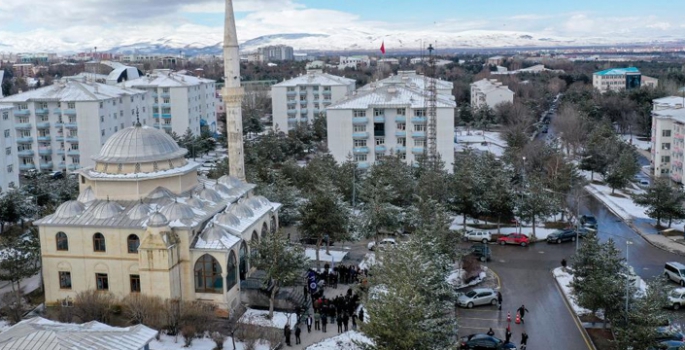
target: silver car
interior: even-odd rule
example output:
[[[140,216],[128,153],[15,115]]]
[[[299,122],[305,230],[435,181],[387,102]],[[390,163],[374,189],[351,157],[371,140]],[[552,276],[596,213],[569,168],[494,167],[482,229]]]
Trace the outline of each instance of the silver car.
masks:
[[[493,305],[493,306],[498,304],[497,293],[494,289],[488,288],[476,288],[460,296],[457,301],[457,304],[461,307],[471,308],[475,306],[484,305]]]

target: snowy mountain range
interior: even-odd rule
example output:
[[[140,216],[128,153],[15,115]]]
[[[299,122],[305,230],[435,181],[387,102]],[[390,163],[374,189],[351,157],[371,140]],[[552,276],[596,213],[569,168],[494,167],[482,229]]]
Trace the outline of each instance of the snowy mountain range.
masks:
[[[282,44],[292,46],[297,51],[322,51],[333,52],[378,50],[383,41],[389,56],[394,52],[415,51],[429,41],[440,50],[471,48],[537,48],[630,45],[656,45],[681,44],[685,41],[681,38],[668,36],[645,38],[622,36],[563,37],[525,32],[510,31],[476,30],[456,32],[445,32],[415,31],[409,32],[395,31],[372,32],[353,28],[330,33],[295,33],[266,35],[241,41],[241,51],[246,52],[253,51],[262,46]],[[177,54],[181,51],[186,55],[210,54],[221,55],[222,33],[220,29],[215,31],[202,33],[177,33],[155,39],[110,36],[105,42],[101,38],[94,42],[80,42],[55,38],[47,38],[43,35],[34,37],[5,32],[0,35],[0,51],[23,52],[58,52],[62,53],[88,51],[96,45],[99,51],[107,51],[121,53],[144,53]]]

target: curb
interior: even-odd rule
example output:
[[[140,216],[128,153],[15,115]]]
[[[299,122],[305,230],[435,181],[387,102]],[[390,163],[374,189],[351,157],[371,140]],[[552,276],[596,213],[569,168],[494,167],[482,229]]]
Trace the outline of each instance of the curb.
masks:
[[[566,295],[563,291],[558,280],[554,276],[552,271],[552,277],[554,280],[558,290],[564,301],[565,305],[571,314],[571,315],[574,320],[574,322],[580,330],[583,337],[590,350],[597,350],[595,345],[588,333],[586,328],[583,327],[579,317],[573,310],[570,305]]]
[[[618,218],[626,224],[635,232],[645,241],[654,247],[661,250],[669,252],[676,255],[685,256],[685,252],[670,249],[666,247],[659,245],[647,238],[648,235],[644,234],[637,228],[632,221],[624,219],[621,215],[610,206],[606,205],[604,201],[593,191],[586,189],[587,185],[584,190],[591,195],[602,204],[605,208],[611,212]]]

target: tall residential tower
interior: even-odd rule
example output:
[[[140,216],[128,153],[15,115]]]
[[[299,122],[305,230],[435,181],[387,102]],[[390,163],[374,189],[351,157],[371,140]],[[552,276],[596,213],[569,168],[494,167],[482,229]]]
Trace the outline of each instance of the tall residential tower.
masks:
[[[224,38],[223,50],[224,62],[224,75],[225,85],[223,91],[223,99],[225,104],[226,116],[226,130],[228,142],[229,175],[236,177],[244,181],[245,177],[243,151],[242,120],[241,104],[244,96],[244,92],[240,82],[240,67],[239,48],[237,39],[235,21],[232,0],[226,0]]]

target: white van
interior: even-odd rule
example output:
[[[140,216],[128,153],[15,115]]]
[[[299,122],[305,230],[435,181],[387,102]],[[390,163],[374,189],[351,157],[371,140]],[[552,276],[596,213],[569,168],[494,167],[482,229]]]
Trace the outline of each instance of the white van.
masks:
[[[665,277],[675,282],[680,284],[681,286],[685,286],[685,265],[678,262],[666,262],[664,269],[664,273]]]

